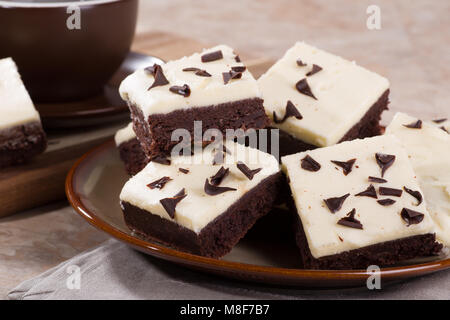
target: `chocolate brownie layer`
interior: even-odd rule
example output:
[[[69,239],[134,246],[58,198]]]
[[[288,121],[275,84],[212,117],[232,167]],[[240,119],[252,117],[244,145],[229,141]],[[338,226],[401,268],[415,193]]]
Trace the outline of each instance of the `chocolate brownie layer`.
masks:
[[[47,146],[46,136],[39,122],[31,122],[26,124],[0,130],[0,167],[4,167],[12,165],[21,164],[33,157],[43,152]]]
[[[209,257],[220,257],[228,253],[255,223],[258,219],[266,214],[270,211],[277,196],[282,175],[280,172],[266,178],[231,206],[223,213],[201,230],[199,235],[191,230],[125,202],[122,202],[125,222],[129,228],[134,230],[142,236],[155,239],[169,246],[196,254]]]
[[[435,234],[428,234],[413,236],[409,237],[377,244],[345,252],[316,259],[311,254],[302,224],[297,214],[294,213],[296,238],[297,246],[299,247],[304,267],[307,269],[337,269],[341,270],[350,269],[366,269],[369,265],[389,266],[399,263],[397,262],[420,257],[438,255],[442,248],[442,244],[436,242]]]
[[[136,138],[131,140],[121,143],[118,147],[121,158],[125,165],[126,169],[129,175],[134,175],[143,169],[148,162],[149,162],[143,151],[139,142]]]
[[[171,150],[179,141],[171,141],[172,132],[177,129],[185,129],[189,131],[192,141],[194,137],[194,121],[202,121],[202,133],[209,129],[214,128],[220,130],[225,137],[226,129],[241,129],[246,130],[251,128],[258,129],[264,128],[268,125],[269,121],[263,109],[263,100],[259,98],[253,98],[211,106],[199,107],[195,107],[188,109],[181,109],[165,114],[152,114],[146,120],[139,108],[131,105],[130,108],[132,115],[133,127],[145,153],[151,159],[160,156],[169,156]]]
[[[383,129],[379,124],[382,112],[388,109],[389,98],[389,90],[386,90],[380,98],[371,107],[361,119],[361,120],[350,129],[339,142],[350,141],[358,138],[361,139],[380,135],[383,133]],[[280,130],[279,138],[280,152],[280,157],[291,154],[315,149],[318,147],[295,138],[291,135],[284,131]]]

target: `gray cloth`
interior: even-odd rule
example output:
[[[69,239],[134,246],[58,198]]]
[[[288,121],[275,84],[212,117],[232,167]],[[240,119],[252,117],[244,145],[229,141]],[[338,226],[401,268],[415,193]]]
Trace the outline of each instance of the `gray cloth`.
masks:
[[[8,296],[11,299],[193,299],[377,299],[450,299],[450,271],[444,271],[431,275],[409,280],[399,284],[382,286],[381,290],[370,290],[366,288],[335,290],[307,290],[271,287],[221,278],[190,270],[162,260],[142,254],[117,241],[111,239],[100,246],[77,256],[44,273],[36,278],[26,281],[10,292]],[[80,281],[73,281],[77,267]]]

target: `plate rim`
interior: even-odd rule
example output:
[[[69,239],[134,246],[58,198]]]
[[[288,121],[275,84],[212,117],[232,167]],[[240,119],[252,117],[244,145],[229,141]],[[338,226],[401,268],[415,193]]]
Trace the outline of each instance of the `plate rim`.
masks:
[[[101,230],[114,238],[150,255],[172,262],[198,268],[216,273],[229,274],[242,274],[247,275],[268,278],[286,278],[283,280],[297,280],[306,279],[310,281],[366,281],[371,274],[364,270],[318,270],[272,267],[239,262],[229,261],[195,255],[171,248],[127,234],[108,223],[85,207],[74,186],[74,178],[79,169],[97,154],[116,146],[112,138],[91,149],[76,161],[67,175],[65,183],[65,190],[69,203],[80,216],[97,229]],[[450,268],[450,258],[403,266],[380,268],[380,278],[388,281],[424,275]]]

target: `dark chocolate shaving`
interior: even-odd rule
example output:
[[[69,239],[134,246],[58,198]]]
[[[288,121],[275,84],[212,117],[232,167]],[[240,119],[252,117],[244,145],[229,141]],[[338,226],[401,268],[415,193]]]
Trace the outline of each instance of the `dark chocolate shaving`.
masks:
[[[403,188],[405,192],[406,192],[412,196],[417,199],[418,202],[417,205],[418,206],[422,203],[423,199],[423,198],[420,192],[419,191],[415,191],[404,186]]]
[[[307,82],[306,78],[301,80],[296,83],[296,88],[299,92],[303,94],[311,97],[316,100],[318,100],[317,99],[312,92]]]
[[[174,197],[161,199],[160,202],[161,204],[172,219],[175,217],[175,209],[178,203],[186,197],[187,195],[184,188],[179,192]]]
[[[396,155],[392,155],[380,153],[376,153],[375,157],[377,163],[381,169],[381,176],[384,177],[384,174],[389,167],[394,163],[396,157],[394,156]]]
[[[179,167],[179,171],[185,174],[188,174],[189,172],[189,170],[188,169],[180,168]]]
[[[349,192],[348,194],[345,195],[341,197],[336,197],[325,199],[324,200],[325,203],[331,212],[334,213],[340,210],[346,198],[350,196]]]
[[[402,126],[404,126],[408,128],[417,129],[421,129],[422,127],[422,121],[420,120],[416,120],[418,121],[408,124]]]
[[[161,178],[155,181],[154,181],[147,185],[150,189],[156,189],[154,188],[162,189],[165,185],[165,184],[171,180],[173,180],[169,177],[165,176]]]
[[[223,55],[221,50],[216,51],[212,52],[202,55],[201,57],[201,61],[204,63],[218,60],[223,58]]]
[[[275,111],[273,113],[273,118],[275,123],[280,124],[278,123],[282,123],[285,121],[290,117],[294,117],[299,120],[303,119],[303,117],[293,103],[289,100],[288,99],[287,103],[284,116],[281,120],[277,118]]]
[[[390,196],[401,197],[402,193],[402,190],[400,189],[391,188],[383,187],[379,187],[379,194],[381,195]]]
[[[232,154],[230,150],[228,148],[227,149],[225,145],[222,145],[222,148],[223,152],[224,152],[230,155]]]
[[[211,77],[211,73],[210,75],[206,70],[204,70],[194,67],[187,67],[189,68],[185,68],[181,71],[189,72],[190,71],[195,72],[195,75],[200,76],[207,77]]]
[[[145,69],[146,71],[154,76],[154,80],[153,84],[147,89],[149,90],[155,87],[159,86],[163,86],[167,84],[169,84],[169,82],[166,78],[164,74],[161,66],[157,64],[155,64],[151,67],[149,67]]]
[[[381,178],[370,176],[369,175],[368,180],[369,182],[378,183],[385,183],[388,181],[386,180]]]
[[[236,55],[234,59],[235,59],[236,62],[240,63],[241,61],[240,57],[238,56],[240,55]]]
[[[395,203],[396,201],[392,199],[387,198],[389,199],[384,199],[376,201],[381,205],[385,206],[389,206]]]
[[[226,72],[222,73],[224,84],[226,85],[230,80],[235,79],[240,79],[242,76],[242,72],[238,72],[231,70],[228,72]]]
[[[367,189],[357,194],[354,195],[357,196],[364,196],[371,197],[376,199],[378,198],[377,195],[375,187],[371,184]]]
[[[407,226],[409,226],[413,224],[417,224],[421,222],[424,218],[424,214],[421,213],[410,209],[404,208],[403,208],[401,212],[401,216],[403,220],[407,223]]]
[[[449,131],[443,126],[442,126],[439,128],[447,133],[449,133]]]
[[[447,118],[444,118],[440,119],[432,120],[434,123],[439,124],[444,122],[447,121]]]
[[[225,192],[232,191],[236,191],[236,189],[228,187],[221,187],[213,185],[209,183],[208,179],[206,179],[205,182],[204,189],[205,193],[212,196],[220,194]]]
[[[320,164],[311,157],[308,155],[307,155],[302,159],[301,160],[301,166],[304,170],[311,171],[315,172],[320,170],[321,166]]]
[[[194,67],[189,67],[182,69],[182,71],[187,72],[193,72],[200,71],[201,69]]]
[[[241,73],[245,72],[246,68],[245,66],[233,66],[235,67],[231,67],[231,71],[232,70],[236,72],[241,72]]]
[[[243,162],[239,161],[238,162],[236,166],[249,180],[252,180],[255,174],[256,174],[262,170],[262,168],[259,168],[252,170],[246,165]]]
[[[301,59],[297,59],[297,61],[296,62],[298,66],[302,67],[308,65],[304,63],[303,63]]]
[[[150,160],[153,162],[154,162],[165,165],[169,165],[171,164],[171,160],[168,158],[162,156],[158,156]]]
[[[340,219],[337,223],[337,224],[348,227],[358,229],[363,229],[363,226],[360,221],[355,218],[356,210],[357,209],[352,209],[347,215],[347,216]]]
[[[220,184],[225,177],[229,174],[229,170],[228,168],[226,169],[222,166],[215,175],[210,178],[211,180],[211,184],[216,186],[220,185]]]
[[[356,160],[357,159],[351,159],[345,162],[332,160],[331,161],[331,162],[344,169],[343,170],[344,175],[348,175],[352,170],[352,168]]]
[[[315,74],[316,73],[317,73],[323,69],[324,68],[322,68],[319,66],[315,64],[313,64],[313,67],[311,71],[306,74],[306,76],[311,76]]]
[[[170,91],[177,94],[181,95],[185,97],[189,97],[190,93],[191,93],[190,88],[187,84],[182,85],[184,86],[173,86],[169,88]]]

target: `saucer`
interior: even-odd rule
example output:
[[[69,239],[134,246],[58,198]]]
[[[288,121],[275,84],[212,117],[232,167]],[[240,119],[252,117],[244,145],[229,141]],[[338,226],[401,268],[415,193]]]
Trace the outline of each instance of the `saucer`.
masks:
[[[149,66],[155,63],[164,63],[159,58],[134,52],[130,52],[118,70],[104,87],[103,94],[84,100],[65,103],[36,104],[36,107],[40,113],[43,124],[45,128],[67,128],[91,126],[123,120],[129,117],[129,113],[127,105],[120,97],[118,90],[122,80],[137,69]]]

